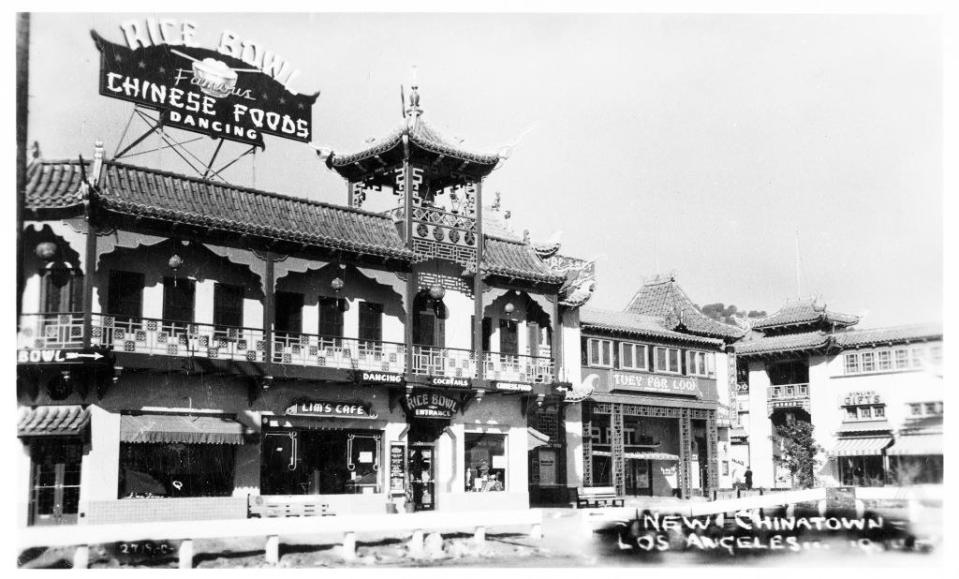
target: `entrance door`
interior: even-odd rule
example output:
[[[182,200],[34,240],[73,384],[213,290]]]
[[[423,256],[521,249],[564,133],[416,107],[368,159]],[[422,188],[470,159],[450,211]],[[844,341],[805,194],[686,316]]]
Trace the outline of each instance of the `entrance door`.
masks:
[[[32,464],[30,504],[30,524],[39,525],[76,524],[79,500],[82,445],[80,441],[60,440],[35,442],[31,449],[31,460]]]
[[[415,511],[428,510],[435,510],[434,460],[434,449],[433,445],[417,444],[410,444],[409,449],[409,473]]]
[[[650,461],[646,460],[631,459],[627,459],[626,478],[626,486],[627,494],[642,496],[651,496],[652,490],[650,476]]]

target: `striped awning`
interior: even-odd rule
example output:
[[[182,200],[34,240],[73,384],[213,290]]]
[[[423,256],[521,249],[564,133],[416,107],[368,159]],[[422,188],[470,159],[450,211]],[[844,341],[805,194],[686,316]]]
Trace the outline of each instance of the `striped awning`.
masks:
[[[678,461],[680,456],[663,452],[645,451],[643,452],[628,452],[623,454],[623,458],[627,459],[644,460]],[[611,452],[607,451],[597,450],[592,452],[592,456],[611,456]]]
[[[89,410],[77,405],[65,405],[63,406],[41,406],[34,408],[22,408],[19,413],[18,420],[18,437],[55,436],[81,436],[87,431],[91,420]]]
[[[944,442],[942,433],[927,433],[911,435],[901,436],[896,439],[894,445],[887,450],[887,454],[891,456],[909,456],[940,455],[944,455]]]
[[[840,438],[829,454],[833,456],[857,456],[880,455],[893,439],[889,436],[877,436],[873,437]]]
[[[227,417],[217,416],[163,415],[143,414],[145,415],[122,415],[120,425],[120,441],[130,443],[178,443],[201,444],[229,444],[240,445],[244,444],[244,429],[243,425]]]

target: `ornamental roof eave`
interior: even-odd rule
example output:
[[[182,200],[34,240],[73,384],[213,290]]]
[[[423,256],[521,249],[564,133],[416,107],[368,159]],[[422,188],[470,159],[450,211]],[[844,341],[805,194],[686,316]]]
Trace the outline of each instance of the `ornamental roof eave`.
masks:
[[[785,330],[792,328],[798,329],[807,326],[825,325],[834,328],[845,328],[856,324],[860,321],[860,317],[852,314],[846,314],[828,310],[825,305],[819,305],[815,299],[805,299],[787,303],[774,313],[752,323],[752,329],[763,332]]]
[[[741,328],[716,321],[702,313],[672,277],[666,277],[645,283],[636,293],[627,306],[626,311],[634,313],[660,316],[666,319],[666,325],[675,330],[708,337],[732,341],[742,338],[747,333]]]
[[[403,146],[403,139],[405,135],[411,147],[418,148],[432,155],[445,157],[463,163],[469,163],[480,166],[480,172],[485,175],[492,171],[503,157],[498,153],[485,153],[470,151],[452,143],[418,116],[402,122],[399,126],[384,137],[375,140],[368,147],[354,152],[339,154],[332,152],[327,161],[328,165],[342,175],[346,167],[386,154],[395,149]]]
[[[580,323],[584,335],[590,334],[590,330],[597,333],[617,333],[642,338],[684,342],[717,348],[721,348],[724,343],[722,339],[706,337],[674,331],[662,326],[663,320],[654,316],[590,309],[580,309]]]

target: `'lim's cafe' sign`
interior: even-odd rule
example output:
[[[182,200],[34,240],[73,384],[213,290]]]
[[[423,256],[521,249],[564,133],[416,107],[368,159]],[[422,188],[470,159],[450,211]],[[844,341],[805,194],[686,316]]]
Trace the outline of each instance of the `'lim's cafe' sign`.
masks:
[[[158,111],[163,125],[199,133],[218,139],[237,141],[263,147],[263,133],[307,143],[312,138],[312,107],[319,93],[302,96],[292,85],[299,73],[287,60],[258,43],[241,39],[235,32],[222,31],[215,50],[200,47],[196,41],[196,27],[192,22],[149,18],[144,21],[127,21],[120,26],[126,46],[109,42],[94,31],[91,34],[101,54],[99,89],[101,95],[128,101]]]

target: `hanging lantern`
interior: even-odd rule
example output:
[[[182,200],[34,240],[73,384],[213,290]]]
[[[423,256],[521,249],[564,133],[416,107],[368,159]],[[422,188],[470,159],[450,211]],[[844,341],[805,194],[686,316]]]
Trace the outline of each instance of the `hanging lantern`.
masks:
[[[429,290],[429,294],[431,298],[436,301],[442,300],[445,296],[445,288],[438,284],[433,284]]]
[[[344,285],[344,281],[339,277],[335,277],[330,283],[331,288],[337,293],[338,293],[343,289]]]
[[[45,261],[52,261],[56,255],[57,251],[57,247],[55,243],[48,241],[39,243],[36,247],[35,252],[37,257]]]
[[[168,259],[168,264],[171,269],[175,271],[179,269],[183,264],[183,260],[178,254],[174,254]]]
[[[509,316],[513,316],[512,315],[515,311],[515,306],[510,302],[509,302],[505,305],[504,309],[505,313]]]

